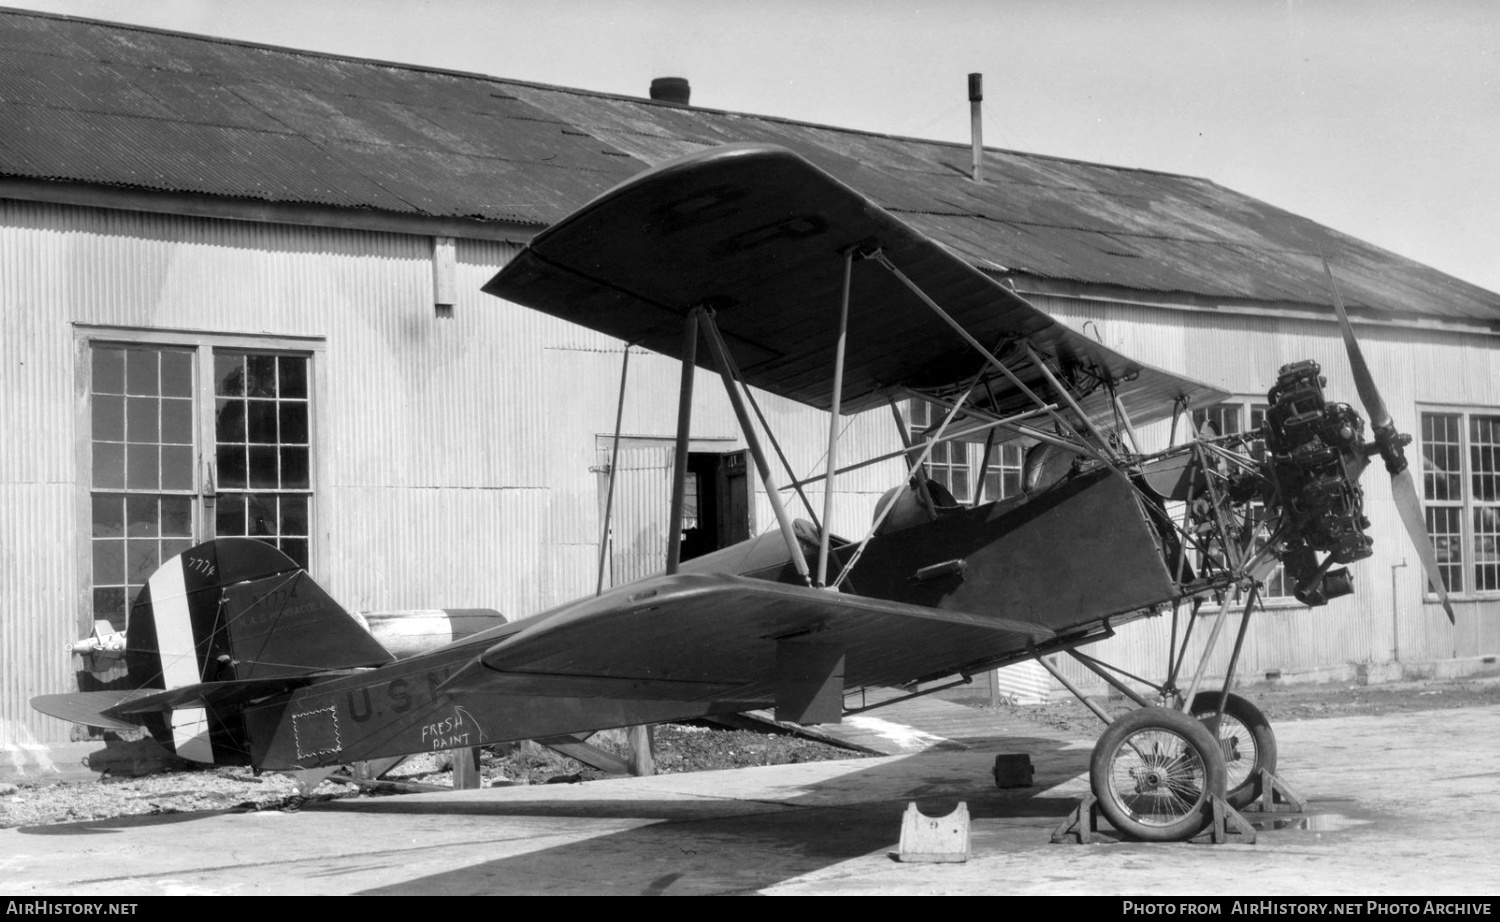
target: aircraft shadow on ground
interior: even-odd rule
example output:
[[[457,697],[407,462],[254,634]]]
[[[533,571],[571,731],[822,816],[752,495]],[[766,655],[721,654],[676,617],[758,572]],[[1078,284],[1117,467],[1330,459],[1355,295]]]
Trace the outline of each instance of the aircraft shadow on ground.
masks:
[[[54,836],[110,834],[122,832],[134,828],[190,822],[237,812],[231,808],[214,810],[173,813],[116,816],[105,819],[18,827],[17,832],[25,835]]]
[[[997,750],[993,738],[965,764],[976,771],[957,772],[952,765],[934,765],[933,773],[914,772],[907,762],[878,761],[828,780],[807,784],[801,794],[765,800],[670,798],[630,800],[604,796],[560,801],[550,798],[447,801],[401,797],[327,802],[308,809],[404,815],[583,817],[655,821],[627,829],[361,891],[381,895],[544,893],[676,894],[753,892],[855,858],[885,851],[894,857],[899,845],[902,815],[910,802],[931,817],[949,814],[960,801],[967,803],[971,819],[1034,827],[1036,844],[1047,844],[1050,829],[1065,818],[1078,801],[1046,792],[1087,770],[1088,751],[1051,739],[1011,737]],[[986,754],[1001,751],[1029,752],[1037,769],[1033,786],[1001,790],[983,770]],[[889,792],[866,802],[852,803],[838,791],[863,784]],[[909,783],[892,785],[897,773]]]

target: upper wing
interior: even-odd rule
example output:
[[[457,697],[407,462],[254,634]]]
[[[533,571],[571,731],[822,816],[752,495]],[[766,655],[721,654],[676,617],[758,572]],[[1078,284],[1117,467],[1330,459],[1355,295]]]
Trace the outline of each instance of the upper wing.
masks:
[[[843,651],[846,687],[898,684],[957,671],[1021,651],[1053,632],[1038,624],[946,611],[737,576],[682,574],[651,578],[538,616],[532,625],[491,646],[443,686],[444,691],[514,692],[550,696],[683,700],[770,701],[776,697],[778,644],[809,642]]]
[[[1167,416],[1178,399],[1195,406],[1224,399],[1224,392],[1127,358],[1060,323],[797,154],[772,146],[732,145],[677,159],[621,184],[544,232],[485,286],[485,291],[663,353],[680,357],[684,318],[694,306],[710,306],[749,384],[818,407],[829,408],[846,249],[876,247],[983,345],[994,349],[1022,338],[1064,371],[1077,394],[1108,378],[1137,423]],[[842,410],[856,412],[883,400],[883,390],[894,385],[940,390],[974,376],[982,359],[887,270],[871,260],[855,260]],[[1033,391],[1048,392],[1040,373],[1015,352],[1008,359]],[[1019,392],[1002,377],[992,384],[999,406]],[[1109,414],[1103,394],[1083,408],[1096,419]]]

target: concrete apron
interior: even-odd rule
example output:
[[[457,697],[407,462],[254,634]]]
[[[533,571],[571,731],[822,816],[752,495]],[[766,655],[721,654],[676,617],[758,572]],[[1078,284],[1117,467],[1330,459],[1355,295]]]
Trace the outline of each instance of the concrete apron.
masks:
[[[1283,774],[1308,800],[1312,829],[1263,829],[1256,845],[1141,844],[1102,839],[1095,845],[1051,845],[1048,836],[1085,790],[1091,741],[1068,742],[1047,734],[968,742],[970,750],[575,784],[346,800],[310,804],[300,812],[186,814],[0,830],[0,876],[8,894],[86,897],[158,894],[499,894],[920,893],[1322,895],[1493,894],[1500,886],[1493,832],[1500,817],[1500,706],[1457,710],[1295,722],[1276,726]],[[894,860],[903,809],[913,800],[929,815],[946,814],[961,800],[969,803],[973,858],[965,864],[902,864]],[[1037,770],[1034,788],[998,791],[988,775],[996,752],[1028,752]]]

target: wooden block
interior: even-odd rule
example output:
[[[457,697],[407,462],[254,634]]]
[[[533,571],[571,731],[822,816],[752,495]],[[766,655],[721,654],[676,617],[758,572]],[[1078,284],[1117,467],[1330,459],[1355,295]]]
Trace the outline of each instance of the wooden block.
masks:
[[[903,818],[898,857],[901,862],[954,863],[967,861],[970,856],[970,820],[966,802],[960,802],[954,811],[945,817],[934,818],[922,814],[914,802],[909,804]]]
[[[627,728],[628,756],[628,770],[632,776],[651,776],[655,774],[654,747],[650,725],[638,725]]]
[[[478,747],[452,750],[453,762],[453,789],[464,790],[477,789],[481,787],[480,756],[481,751]]]

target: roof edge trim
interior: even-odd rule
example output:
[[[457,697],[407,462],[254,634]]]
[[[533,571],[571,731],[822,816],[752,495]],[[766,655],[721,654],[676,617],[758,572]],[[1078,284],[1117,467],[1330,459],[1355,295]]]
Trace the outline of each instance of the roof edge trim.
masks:
[[[310,204],[273,202],[95,185],[84,183],[0,177],[0,198],[44,203],[192,217],[429,236],[444,236],[525,244],[544,226],[473,219],[402,215],[366,209],[354,209]]]
[[[1340,321],[1329,306],[1302,306],[1294,302],[1259,302],[1236,304],[1220,302],[1209,304],[1179,303],[1120,295],[1084,294],[1080,292],[1027,286],[1019,283],[1013,290],[1021,296],[1056,297],[1091,303],[1112,304],[1211,315],[1225,315],[1261,318],[1278,318],[1336,325]],[[1434,318],[1361,316],[1350,314],[1350,323],[1375,328],[1387,328],[1495,336],[1500,336],[1500,321],[1493,326],[1468,322],[1447,321]],[[1190,295],[1201,300],[1202,296]]]

